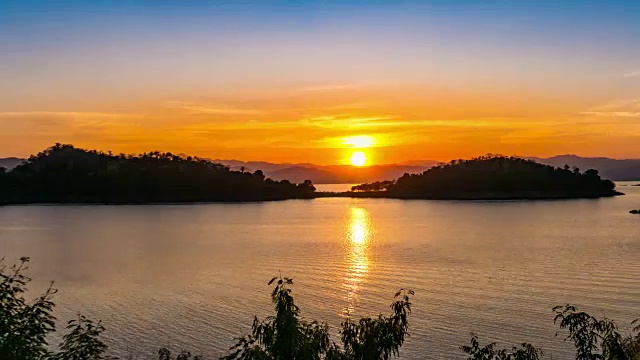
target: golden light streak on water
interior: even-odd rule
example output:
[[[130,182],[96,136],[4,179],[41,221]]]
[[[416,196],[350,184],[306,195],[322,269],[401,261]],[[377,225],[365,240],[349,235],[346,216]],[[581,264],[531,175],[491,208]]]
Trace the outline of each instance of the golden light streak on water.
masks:
[[[371,226],[368,212],[363,208],[353,206],[350,210],[350,216],[348,222],[348,229],[346,233],[348,241],[345,247],[349,264],[349,266],[343,280],[343,286],[347,291],[345,298],[347,305],[343,312],[344,317],[352,313],[359,302],[359,292],[361,284],[366,278],[369,268],[369,260],[367,256],[371,233]]]

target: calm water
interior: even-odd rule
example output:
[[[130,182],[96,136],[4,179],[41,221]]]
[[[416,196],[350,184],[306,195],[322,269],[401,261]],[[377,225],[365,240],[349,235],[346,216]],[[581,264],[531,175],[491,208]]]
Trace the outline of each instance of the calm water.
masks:
[[[555,335],[551,307],[571,302],[588,311],[616,319],[624,327],[640,315],[640,217],[628,214],[629,209],[640,208],[640,187],[620,187],[628,195],[610,199],[539,202],[463,202],[341,198],[263,203],[166,206],[33,206],[0,208],[0,254],[11,261],[23,255],[32,257],[32,289],[44,289],[47,280],[57,280],[57,317],[66,321],[79,312],[104,321],[112,349],[119,354],[151,355],[161,346],[169,345],[212,356],[221,355],[232,343],[232,338],[248,330],[254,314],[266,315],[270,310],[268,279],[280,272],[296,280],[294,292],[305,317],[329,320],[334,329],[349,311],[356,316],[384,313],[399,287],[415,289],[414,311],[410,321],[411,336],[402,351],[402,358],[463,358],[457,347],[468,343],[470,331],[478,333],[483,341],[498,341],[507,345],[528,340],[542,347],[556,359],[570,358],[567,346]]]
[[[330,192],[342,192],[351,190],[352,186],[359,185],[357,184],[315,184],[317,191]]]

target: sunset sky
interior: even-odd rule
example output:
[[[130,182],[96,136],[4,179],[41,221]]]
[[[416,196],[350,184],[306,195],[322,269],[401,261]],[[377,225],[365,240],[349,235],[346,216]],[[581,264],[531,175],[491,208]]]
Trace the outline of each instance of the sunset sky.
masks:
[[[481,6],[479,1],[120,1],[0,1],[0,157],[28,155],[58,142],[117,152],[138,152],[156,149],[220,159],[256,160],[332,164],[348,162],[354,148],[365,147],[370,163],[396,163],[412,160],[446,160],[490,153],[539,156],[573,153],[585,156],[640,158],[640,1],[489,1]]]

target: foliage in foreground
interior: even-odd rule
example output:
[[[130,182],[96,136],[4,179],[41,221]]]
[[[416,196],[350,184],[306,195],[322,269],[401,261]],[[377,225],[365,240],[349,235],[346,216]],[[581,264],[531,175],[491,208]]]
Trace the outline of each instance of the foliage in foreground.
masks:
[[[271,295],[276,313],[262,321],[254,319],[251,334],[237,339],[236,343],[222,360],[281,360],[288,359],[367,360],[388,359],[399,356],[401,347],[408,336],[408,317],[411,311],[410,290],[401,290],[396,295],[396,300],[391,304],[391,315],[360,319],[357,323],[348,318],[341,326],[339,346],[332,341],[326,323],[306,322],[300,318],[300,311],[291,294],[292,279],[287,278],[273,278],[268,285],[276,284]],[[56,291],[52,285],[40,296],[30,301],[24,298],[30,279],[22,273],[27,269],[28,258],[21,258],[19,264],[7,268],[0,258],[0,360],[87,360],[116,359],[106,355],[107,347],[101,338],[104,328],[100,322],[95,322],[82,316],[68,323],[67,332],[57,350],[52,350],[46,339],[56,329],[56,319],[53,315],[54,304],[52,299]],[[640,360],[640,322],[636,319],[633,334],[623,336],[614,322],[608,318],[598,319],[569,305],[554,307],[555,323],[568,332],[565,340],[573,343],[576,349],[575,360]],[[472,334],[470,345],[461,347],[468,360],[539,360],[543,354],[541,350],[528,343],[506,349],[498,349],[496,342],[482,346],[477,336]],[[163,347],[157,354],[159,360],[203,360],[185,351],[175,355]]]
[[[104,329],[100,322],[94,322],[82,316],[75,320],[70,321],[67,326],[68,333],[64,337],[58,351],[50,351],[46,336],[56,330],[55,323],[56,319],[52,314],[54,306],[52,298],[56,291],[51,284],[45,292],[34,300],[29,301],[24,298],[27,286],[31,279],[23,274],[26,269],[29,258],[23,257],[18,265],[14,265],[9,268],[0,260],[0,359],[31,360],[73,360],[106,359],[103,355],[108,347],[99,339]]]
[[[574,306],[568,305],[563,306],[558,306],[553,309],[555,314],[554,322],[564,329],[567,329],[568,334],[565,340],[569,340],[574,343],[576,350],[576,360],[608,359],[613,360],[640,360],[640,329],[639,318],[631,324],[636,325],[633,330],[635,335],[624,336],[620,334],[617,326],[612,320],[605,318],[600,320],[584,312],[579,312]]]
[[[471,344],[468,346],[462,346],[461,350],[468,355],[468,360],[538,360],[543,353],[541,349],[536,348],[532,345],[528,343],[523,343],[520,348],[514,347],[511,349],[496,349],[497,343],[493,342],[483,347],[481,347],[477,336],[472,333]]]
[[[373,318],[364,318],[357,322],[347,319],[343,324],[340,332],[341,348],[331,341],[327,324],[315,322],[308,323],[300,319],[300,309],[294,302],[289,285],[293,285],[293,280],[288,278],[273,278],[268,284],[277,283],[271,295],[276,314],[260,322],[256,316],[252,328],[252,334],[238,339],[237,344],[230,349],[230,354],[222,359],[229,360],[270,359],[278,360],[283,359],[386,359],[399,355],[400,348],[408,334],[408,316],[411,310],[410,296],[414,291],[401,289],[395,296],[397,300],[391,304],[392,315]]]

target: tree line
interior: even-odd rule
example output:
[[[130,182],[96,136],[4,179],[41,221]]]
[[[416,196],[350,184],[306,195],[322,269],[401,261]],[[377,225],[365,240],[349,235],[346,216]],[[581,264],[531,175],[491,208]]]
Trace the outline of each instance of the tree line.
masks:
[[[351,189],[355,192],[386,192],[390,197],[409,198],[480,198],[503,197],[526,198],[587,197],[610,196],[620,194],[614,190],[616,185],[612,182],[601,178],[597,170],[591,169],[581,172],[580,169],[567,166],[561,168],[540,164],[534,161],[513,156],[488,155],[466,160],[454,160],[448,163],[435,166],[419,174],[405,174],[396,180],[357,185]]]
[[[72,145],[57,144],[31,157],[24,163],[9,171],[0,168],[0,203],[135,203],[272,200],[312,197],[315,189],[310,180],[296,185],[286,180],[277,181],[267,178],[260,169],[254,172],[234,171],[223,165],[200,158],[156,151],[135,155],[115,154],[77,148]]]

